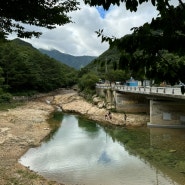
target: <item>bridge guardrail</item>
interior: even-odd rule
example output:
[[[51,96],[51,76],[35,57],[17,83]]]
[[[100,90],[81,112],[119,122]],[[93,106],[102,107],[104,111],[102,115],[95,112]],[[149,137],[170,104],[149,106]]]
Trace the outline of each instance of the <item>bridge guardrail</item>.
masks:
[[[182,95],[181,93],[181,89],[177,87],[158,87],[138,86],[134,87],[122,85],[117,85],[101,84],[96,84],[97,87],[107,89],[112,89],[121,91],[126,92],[133,92],[146,94],[150,94],[154,93],[158,94],[175,95]]]

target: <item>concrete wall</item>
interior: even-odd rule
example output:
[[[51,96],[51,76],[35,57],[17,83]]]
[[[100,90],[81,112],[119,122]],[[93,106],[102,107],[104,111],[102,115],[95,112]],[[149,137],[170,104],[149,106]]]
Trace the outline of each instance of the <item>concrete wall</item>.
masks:
[[[96,92],[98,96],[105,97],[106,101],[111,103],[115,106],[116,110],[123,112],[130,113],[145,113],[149,114],[149,100],[147,100],[145,96],[131,93],[120,93],[117,91],[113,91],[110,89],[96,88]]]
[[[147,100],[145,96],[140,95],[136,94],[124,93],[118,93],[117,91],[116,96],[116,109],[120,111],[123,111],[129,113],[145,113],[149,114],[149,100]]]
[[[114,102],[114,95],[113,94],[114,92],[110,89],[96,88],[96,94],[101,97],[104,97],[107,103],[108,102],[113,104]]]
[[[107,89],[100,88],[96,88],[96,94],[101,97],[106,97],[106,93]]]
[[[176,102],[170,101],[164,101],[150,100],[150,123],[152,124],[169,125],[185,125],[185,102],[180,102],[174,101]]]

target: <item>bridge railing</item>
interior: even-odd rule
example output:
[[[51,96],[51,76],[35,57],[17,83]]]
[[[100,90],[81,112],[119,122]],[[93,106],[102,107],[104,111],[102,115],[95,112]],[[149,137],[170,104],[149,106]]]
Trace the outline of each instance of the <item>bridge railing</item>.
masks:
[[[100,88],[109,89],[120,90],[118,91],[128,92],[148,94],[156,93],[158,94],[175,95],[181,95],[181,91],[180,88],[176,87],[159,87],[139,86],[134,87],[122,85],[117,85],[101,84],[97,84],[96,86]]]

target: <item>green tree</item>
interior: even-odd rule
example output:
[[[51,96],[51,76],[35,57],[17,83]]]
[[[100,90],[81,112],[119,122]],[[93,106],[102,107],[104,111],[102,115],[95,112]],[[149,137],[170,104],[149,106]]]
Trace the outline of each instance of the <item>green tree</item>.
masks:
[[[185,65],[182,61],[184,57],[185,53],[185,45],[183,44],[185,41],[185,5],[179,0],[179,6],[175,7],[168,4],[164,7],[165,4],[161,1],[157,1],[156,7],[160,12],[160,16],[155,19],[152,19],[151,23],[145,23],[144,25],[137,28],[133,28],[133,33],[125,36],[121,39],[112,39],[102,35],[101,29],[98,33],[98,36],[102,36],[102,41],[108,41],[112,45],[116,45],[120,49],[123,54],[120,59],[119,64],[120,68],[124,68],[126,62],[129,70],[133,77],[141,80],[147,78],[156,80],[156,82],[165,81],[171,84],[177,83],[180,80],[184,82],[185,78],[183,72],[185,69]],[[126,51],[127,55],[124,53]]]
[[[118,81],[123,83],[127,81],[126,80],[131,76],[129,74],[122,70],[113,70],[109,71],[109,72],[105,74],[105,78],[109,81],[111,82],[115,82]]]
[[[167,52],[169,51],[164,50],[162,51],[160,51],[160,55],[156,56],[155,65],[147,71],[147,76],[151,78],[156,80],[156,82],[166,81],[166,82],[171,84],[174,85],[174,84],[179,82],[179,80],[184,82],[185,80],[184,74],[185,66],[185,56],[179,56],[178,54],[172,53]]]
[[[185,23],[184,25],[185,19],[185,3],[182,2],[182,0],[179,0],[179,6],[175,7],[174,5],[171,5],[169,0],[152,0],[151,2],[156,8],[159,12],[160,16],[152,20],[151,24],[147,23],[140,27],[132,28],[133,34],[129,35],[122,40],[118,40],[113,37],[111,38],[103,35],[103,30],[97,31],[98,37],[102,36],[102,42],[109,42],[110,45],[118,45],[118,47],[122,49],[127,49],[127,52],[133,53],[135,51],[139,48],[151,55],[155,55],[160,50],[167,50],[170,52],[176,52],[184,54],[185,48],[184,44],[185,40]],[[137,11],[138,5],[149,1],[147,0],[113,0],[107,1],[99,0],[101,1],[83,0],[88,4],[92,6],[103,6],[107,11],[111,4],[120,6],[120,3],[124,1],[123,6],[125,5],[128,10],[133,11]],[[119,43],[122,42],[122,44]]]
[[[68,15],[69,12],[79,9],[78,7],[79,3],[75,0],[68,0],[64,1],[56,0],[24,0],[26,1],[20,0],[3,0],[0,4],[0,31],[8,34],[14,32],[16,33],[18,37],[24,37],[29,38],[33,36],[38,37],[41,35],[41,32],[31,31],[25,29],[25,24],[28,25],[47,28],[52,29],[56,27],[56,25],[63,25],[72,21]]]
[[[88,91],[93,91],[94,93],[95,86],[98,81],[99,81],[99,77],[94,73],[90,72],[90,73],[85,74],[79,79],[78,84],[80,90],[82,91],[86,90],[86,91],[90,90]]]
[[[3,75],[3,71],[1,67],[0,68],[0,90],[4,89],[3,88],[3,84],[4,80]]]
[[[46,55],[41,54],[38,50],[29,45],[20,45],[11,41],[12,42],[0,43],[0,69],[2,69],[2,73],[0,73],[0,78],[2,75],[3,81],[3,87],[8,87],[9,92],[14,93],[33,91],[40,92],[47,92],[59,88],[74,85],[77,81],[76,76],[77,72],[73,69],[51,58]],[[72,75],[68,81],[70,73]]]
[[[129,72],[129,67],[130,55],[123,50],[123,51],[120,57],[118,64],[120,70],[124,70]]]
[[[84,0],[85,3],[90,5],[91,6],[103,6],[104,9],[107,10],[109,9],[111,5],[116,5],[120,6],[121,3],[124,2],[124,4],[127,10],[133,11],[137,11],[137,9],[140,4],[148,2],[148,0],[110,0],[106,1],[102,0]],[[170,0],[151,0],[151,3],[154,7],[155,5],[157,10],[158,9],[162,15],[165,11],[165,10],[170,8],[171,7],[170,2]],[[184,6],[184,2],[183,4],[182,0],[178,0],[180,5]]]

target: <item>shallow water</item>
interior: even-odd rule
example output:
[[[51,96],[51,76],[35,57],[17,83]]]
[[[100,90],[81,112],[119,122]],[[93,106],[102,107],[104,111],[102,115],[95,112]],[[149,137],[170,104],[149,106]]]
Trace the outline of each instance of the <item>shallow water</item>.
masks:
[[[70,185],[118,185],[173,185],[181,184],[183,177],[182,172],[178,178],[178,173],[172,171],[165,167],[168,165],[168,161],[162,159],[161,154],[157,153],[157,156],[160,156],[156,166],[156,156],[152,157],[153,154],[162,150],[157,144],[159,142],[161,146],[164,139],[157,136],[158,130],[140,129],[136,129],[129,130],[121,128],[113,128],[103,127],[94,122],[82,118],[74,115],[63,115],[60,121],[61,125],[51,138],[47,142],[43,142],[41,146],[36,148],[31,148],[25,155],[20,158],[19,162],[24,165],[37,172],[46,178]],[[171,147],[171,151],[168,150],[167,154],[171,155],[176,154],[177,148]],[[171,162],[171,156],[166,156],[166,153],[163,151],[164,158],[169,157]],[[170,141],[169,136],[166,136],[165,142]],[[183,144],[185,138],[181,137]],[[184,132],[182,134],[184,137]]]

